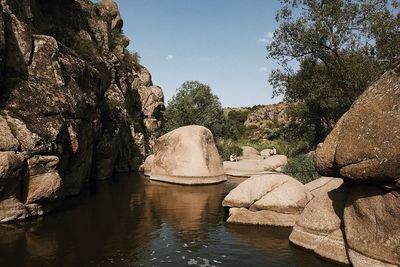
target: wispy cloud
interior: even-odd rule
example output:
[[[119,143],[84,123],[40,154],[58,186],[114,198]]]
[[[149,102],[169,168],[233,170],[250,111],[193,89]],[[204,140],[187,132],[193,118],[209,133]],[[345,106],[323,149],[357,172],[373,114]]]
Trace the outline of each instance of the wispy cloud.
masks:
[[[261,68],[260,66],[258,70],[261,72],[267,72],[268,70],[268,68],[264,66],[261,66]]]
[[[267,43],[270,41],[266,38],[259,38],[257,41],[261,43]]]
[[[172,55],[168,55],[166,58],[166,60],[174,60],[174,56]]]
[[[262,43],[267,43],[267,44],[272,42],[273,38],[273,32],[268,32],[265,37],[260,38],[256,41]]]

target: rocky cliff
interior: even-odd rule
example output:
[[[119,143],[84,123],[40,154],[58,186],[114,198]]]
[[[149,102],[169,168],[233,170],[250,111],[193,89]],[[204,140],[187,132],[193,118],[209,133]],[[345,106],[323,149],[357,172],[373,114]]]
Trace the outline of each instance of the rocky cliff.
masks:
[[[42,214],[51,209],[66,196],[80,193],[85,182],[95,179],[107,179],[115,173],[136,170],[155,139],[155,133],[162,123],[164,107],[163,93],[160,87],[153,85],[150,74],[138,61],[137,56],[126,50],[129,41],[122,33],[123,22],[116,5],[112,0],[105,0],[95,4],[88,0],[1,0],[0,15],[0,221],[4,222]]]
[[[256,127],[261,129],[270,128],[276,128],[281,127],[287,124],[290,119],[287,113],[287,109],[288,105],[283,103],[277,104],[272,104],[259,107],[249,113],[247,119],[244,123],[246,127]]]

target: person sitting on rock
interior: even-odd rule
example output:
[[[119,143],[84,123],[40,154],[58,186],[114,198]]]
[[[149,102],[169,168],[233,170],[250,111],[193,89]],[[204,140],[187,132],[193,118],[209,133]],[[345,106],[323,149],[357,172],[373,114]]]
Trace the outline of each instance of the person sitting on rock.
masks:
[[[235,154],[231,154],[230,157],[230,161],[232,162],[236,162],[237,160],[237,155]]]
[[[269,153],[272,157],[272,155],[276,155],[277,153],[277,151],[275,147],[273,147],[270,151]]]

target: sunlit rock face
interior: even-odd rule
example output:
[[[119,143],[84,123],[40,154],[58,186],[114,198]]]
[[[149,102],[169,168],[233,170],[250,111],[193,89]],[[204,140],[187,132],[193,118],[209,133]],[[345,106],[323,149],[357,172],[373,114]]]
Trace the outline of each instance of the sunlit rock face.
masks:
[[[105,0],[95,4],[87,0],[17,1],[5,0],[0,3],[0,150],[3,154],[0,158],[0,164],[6,171],[0,176],[0,221],[7,221],[41,214],[51,209],[66,196],[78,194],[82,189],[84,183],[93,179],[107,179],[115,173],[138,170],[143,158],[149,151],[163,120],[164,98],[161,88],[153,85],[150,74],[147,69],[139,64],[137,58],[126,50],[129,41],[122,33],[123,22],[114,0]]]
[[[212,133],[207,128],[200,126],[193,125],[179,128],[168,133],[162,136],[156,141],[155,148],[154,160],[150,179],[155,180],[173,183],[190,185],[199,184],[211,184],[226,181],[221,159],[215,145]]]
[[[240,184],[226,196],[222,203],[224,207],[229,208],[229,217],[226,222],[245,224],[268,225],[275,226],[293,226],[295,222],[300,215],[307,203],[312,199],[312,195],[306,187],[298,181],[291,177],[286,175],[276,173],[270,174],[253,176]]]
[[[323,174],[329,174],[339,176],[359,182],[393,182],[400,178],[400,77],[400,64],[394,69],[389,71],[382,75],[380,79],[370,86],[354,103],[348,112],[342,117],[340,121],[324,143],[319,146],[316,152],[316,164],[317,170]]]

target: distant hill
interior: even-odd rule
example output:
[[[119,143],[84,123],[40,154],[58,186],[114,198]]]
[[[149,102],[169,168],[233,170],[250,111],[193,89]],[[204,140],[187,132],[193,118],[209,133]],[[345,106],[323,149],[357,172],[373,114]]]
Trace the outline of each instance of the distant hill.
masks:
[[[254,140],[261,139],[266,139],[270,135],[272,131],[280,130],[289,123],[290,119],[287,113],[288,104],[284,103],[277,103],[279,104],[258,105],[251,107],[228,108],[224,108],[224,115],[225,117],[243,124],[247,130],[246,131],[249,138]]]
[[[286,111],[289,105],[285,103],[280,103],[276,104],[262,105],[258,105],[251,107],[240,107],[234,108],[230,107],[224,108],[224,116],[228,119],[231,112],[240,113],[247,113],[247,118],[244,123],[246,127],[269,128],[275,128],[280,127],[285,125],[289,122],[289,118]]]

